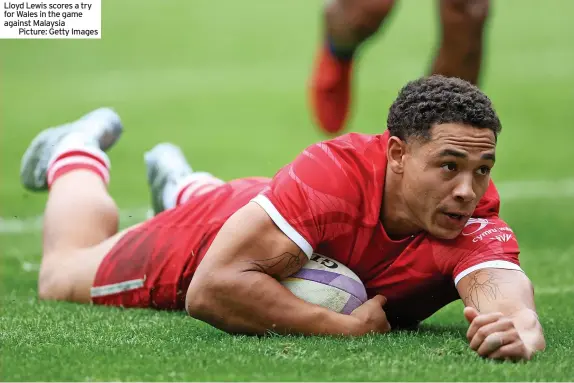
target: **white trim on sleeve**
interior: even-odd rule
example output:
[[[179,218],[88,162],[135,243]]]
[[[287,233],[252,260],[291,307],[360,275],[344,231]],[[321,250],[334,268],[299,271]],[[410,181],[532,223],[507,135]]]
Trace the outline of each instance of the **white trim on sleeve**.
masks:
[[[464,270],[457,275],[454,282],[456,286],[461,279],[474,271],[487,268],[504,269],[523,271],[519,266],[511,262],[502,260],[495,260],[493,261],[489,261],[477,264]]]
[[[268,198],[261,194],[259,194],[251,200],[251,201],[256,203],[263,208],[276,225],[278,226],[281,231],[300,247],[309,259],[313,254],[313,248],[302,235],[293,228],[281,214]]]

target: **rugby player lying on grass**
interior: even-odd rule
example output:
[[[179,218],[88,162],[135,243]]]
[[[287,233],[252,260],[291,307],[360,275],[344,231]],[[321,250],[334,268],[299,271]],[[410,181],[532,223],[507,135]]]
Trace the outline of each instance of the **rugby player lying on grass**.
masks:
[[[532,285],[519,266],[519,248],[513,233],[498,216],[500,200],[490,177],[500,123],[489,99],[473,85],[457,79],[434,76],[407,83],[391,106],[385,133],[377,135],[351,134],[310,146],[272,178],[247,178],[224,182],[207,173],[193,171],[177,146],[162,143],[145,154],[155,217],[118,233],[118,211],[107,191],[110,163],[105,151],[117,141],[123,129],[119,118],[111,109],[99,109],[72,123],[43,131],[32,142],[22,159],[21,180],[29,190],[50,190],[45,213],[43,255],[39,278],[39,298],[128,307],[187,310],[190,315],[230,333],[264,334],[269,331],[287,334],[360,336],[369,333],[385,333],[394,328],[414,326],[457,298],[464,300],[470,347],[480,355],[494,359],[529,359],[546,345],[535,309]],[[314,251],[339,261],[351,268],[363,281],[371,299],[347,316],[300,300],[277,281],[298,271]]]

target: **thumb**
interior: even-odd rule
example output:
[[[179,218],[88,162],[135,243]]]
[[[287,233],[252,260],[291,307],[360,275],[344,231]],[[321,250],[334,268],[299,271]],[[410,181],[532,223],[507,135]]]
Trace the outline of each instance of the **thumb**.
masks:
[[[479,314],[479,312],[473,307],[465,307],[463,312],[466,319],[469,323],[470,324]]]
[[[373,299],[375,301],[381,306],[384,306],[386,304],[387,300],[388,299],[384,296],[379,294],[380,295],[376,295]]]

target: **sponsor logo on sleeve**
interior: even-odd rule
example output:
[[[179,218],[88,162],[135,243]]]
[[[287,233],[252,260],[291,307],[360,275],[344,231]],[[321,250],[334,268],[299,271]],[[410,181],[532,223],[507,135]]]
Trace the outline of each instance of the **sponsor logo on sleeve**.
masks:
[[[500,242],[507,242],[513,238],[513,231],[508,227],[488,227],[494,223],[484,218],[470,218],[462,232],[462,236],[474,236],[471,242],[478,242],[488,238],[492,238]]]
[[[508,242],[512,237],[512,235],[510,234],[500,234],[502,235],[497,235],[496,234],[495,239],[501,242]]]
[[[462,232],[462,235],[467,236],[473,235],[474,234],[482,230],[490,224],[491,223],[487,220],[489,219],[479,218],[469,218]]]

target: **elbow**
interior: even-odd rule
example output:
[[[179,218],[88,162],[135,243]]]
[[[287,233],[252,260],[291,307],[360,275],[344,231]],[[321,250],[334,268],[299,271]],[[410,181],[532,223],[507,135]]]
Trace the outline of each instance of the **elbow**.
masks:
[[[185,305],[188,315],[198,319],[204,318],[209,315],[212,310],[213,303],[215,302],[215,294],[216,286],[208,281],[196,280],[192,280],[186,293],[186,303]]]
[[[188,295],[186,297],[186,311],[189,316],[199,319],[202,317],[202,313],[209,311],[205,302],[206,300],[200,296],[196,295],[192,296]]]
[[[186,301],[185,305],[187,314],[193,318],[204,322],[221,330],[232,334],[237,333],[248,334],[250,331],[244,332],[247,329],[240,325],[245,325],[244,321],[238,320],[230,309],[234,305],[228,299],[234,295],[234,286],[229,279],[222,278],[221,272],[216,278],[211,278],[206,276],[191,282],[186,295]]]
[[[226,271],[218,269],[217,272],[208,272],[194,275],[191,281],[186,294],[186,310],[189,315],[197,319],[213,324],[216,322],[224,322],[225,315],[223,313],[227,311],[228,301],[234,294],[233,276]]]

